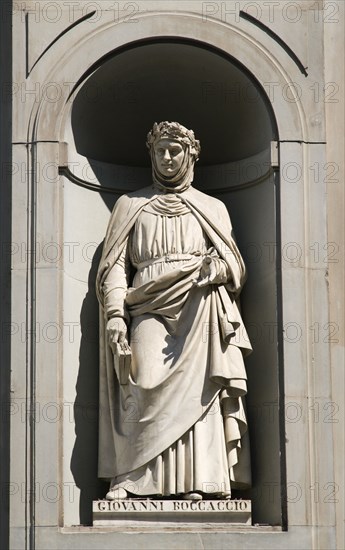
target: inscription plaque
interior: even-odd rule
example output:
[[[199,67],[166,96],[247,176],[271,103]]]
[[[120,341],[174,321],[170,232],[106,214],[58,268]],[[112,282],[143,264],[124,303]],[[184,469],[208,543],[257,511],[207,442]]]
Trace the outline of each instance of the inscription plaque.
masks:
[[[161,523],[201,523],[201,522],[251,525],[251,500],[202,500],[198,501],[186,500],[171,500],[127,499],[125,500],[99,500],[93,502],[93,525],[97,526],[133,524],[150,522]]]

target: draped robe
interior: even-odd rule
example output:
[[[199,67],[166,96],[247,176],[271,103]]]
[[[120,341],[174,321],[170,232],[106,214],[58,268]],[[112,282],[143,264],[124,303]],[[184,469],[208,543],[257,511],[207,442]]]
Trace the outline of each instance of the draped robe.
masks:
[[[229,496],[231,486],[237,488],[250,486],[247,426],[244,405],[246,378],[243,357],[251,348],[236,302],[245,278],[244,264],[233,238],[229,216],[223,203],[190,187],[184,192],[167,195],[150,187],[122,197],[117,201],[109,223],[97,279],[97,290],[100,303],[100,397],[99,476],[111,480],[113,488],[122,487],[137,495],[166,495],[198,491]],[[129,325],[129,338],[133,356],[131,373],[128,385],[120,385],[114,373],[112,352],[104,329],[109,316],[122,316]],[[199,275],[203,257],[211,245],[225,266],[229,277],[226,284],[199,288],[194,284]]]

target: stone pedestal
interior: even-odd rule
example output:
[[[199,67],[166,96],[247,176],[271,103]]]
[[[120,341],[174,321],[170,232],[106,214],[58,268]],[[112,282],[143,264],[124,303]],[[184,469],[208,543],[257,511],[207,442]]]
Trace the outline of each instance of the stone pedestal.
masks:
[[[104,500],[93,501],[93,526],[143,526],[153,524],[200,524],[218,524],[251,526],[251,500],[202,500],[198,501],[186,500],[161,500],[139,499],[129,499],[127,500],[116,500],[112,501]]]

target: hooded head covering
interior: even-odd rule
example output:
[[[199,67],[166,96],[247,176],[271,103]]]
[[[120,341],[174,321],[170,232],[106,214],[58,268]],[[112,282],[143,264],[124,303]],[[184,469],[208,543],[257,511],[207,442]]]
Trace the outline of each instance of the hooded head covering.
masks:
[[[194,163],[198,160],[200,151],[200,142],[195,139],[194,132],[188,129],[176,122],[170,122],[165,121],[158,123],[154,123],[152,130],[147,134],[147,146],[150,152],[152,165],[152,173],[154,185],[159,189],[166,192],[181,192],[187,189],[191,185],[194,175]],[[182,164],[178,172],[173,177],[167,177],[160,173],[157,167],[155,155],[155,148],[157,143],[163,139],[168,139],[179,142],[182,146],[184,151],[184,156]]]

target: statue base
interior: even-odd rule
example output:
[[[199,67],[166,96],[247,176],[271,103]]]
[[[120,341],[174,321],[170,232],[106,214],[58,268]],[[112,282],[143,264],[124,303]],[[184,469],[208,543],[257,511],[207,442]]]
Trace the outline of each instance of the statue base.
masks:
[[[103,500],[93,501],[93,526],[133,526],[174,524],[178,523],[193,524],[199,523],[247,526],[251,526],[251,500],[202,500],[198,501],[186,500],[175,500],[126,499],[122,500]]]

